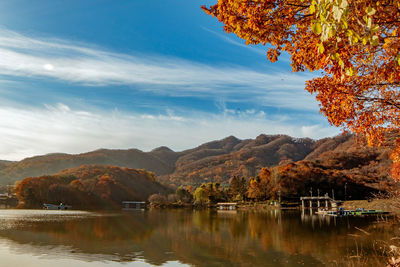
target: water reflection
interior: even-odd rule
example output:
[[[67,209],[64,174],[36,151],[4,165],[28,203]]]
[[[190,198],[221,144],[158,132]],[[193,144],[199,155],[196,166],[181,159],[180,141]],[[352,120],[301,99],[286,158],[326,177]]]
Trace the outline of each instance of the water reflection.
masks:
[[[157,266],[170,263],[174,265],[185,264],[199,266],[303,266],[338,265],[345,264],[347,260],[361,259],[366,265],[375,266],[383,264],[386,259],[378,255],[376,249],[376,240],[388,240],[394,235],[399,234],[398,226],[388,223],[375,223],[376,218],[348,218],[322,217],[307,213],[271,211],[262,213],[250,212],[187,211],[183,210],[138,212],[111,214],[88,213],[82,212],[17,211],[3,210],[0,214],[0,247],[8,249],[12,254],[39,259],[53,260],[68,259],[84,262],[104,263],[122,264],[133,263],[146,263]],[[369,235],[356,229],[364,229]]]

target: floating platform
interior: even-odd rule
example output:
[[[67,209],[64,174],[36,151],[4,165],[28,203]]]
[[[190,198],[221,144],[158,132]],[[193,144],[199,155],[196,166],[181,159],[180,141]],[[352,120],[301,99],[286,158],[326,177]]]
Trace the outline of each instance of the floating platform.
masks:
[[[58,205],[44,203],[43,205],[43,209],[52,210],[68,210],[72,208],[72,206],[63,204],[64,203],[61,203]]]
[[[354,209],[356,210],[345,210],[344,208],[340,208],[336,210],[319,210],[319,211],[315,213],[320,215],[337,216],[361,216],[376,215],[389,214],[389,212],[378,210],[366,210],[362,208]]]
[[[147,203],[143,201],[122,201],[122,210],[128,211],[135,210],[145,210],[147,207]]]

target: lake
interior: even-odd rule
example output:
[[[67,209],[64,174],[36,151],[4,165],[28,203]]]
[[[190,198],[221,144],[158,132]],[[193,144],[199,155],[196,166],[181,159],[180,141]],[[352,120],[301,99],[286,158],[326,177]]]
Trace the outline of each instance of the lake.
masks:
[[[342,218],[322,217],[296,211],[240,212],[231,212],[176,210],[163,210],[137,211],[126,213],[106,213],[74,211],[18,210],[0,210],[0,266],[61,267],[82,266],[88,267],[97,266],[119,267],[140,266],[319,266],[323,265],[334,266],[383,266],[387,259],[380,252],[391,242],[393,237],[400,236],[399,225],[392,223],[389,217],[383,218],[387,222],[378,222],[376,217],[367,218],[347,217]]]

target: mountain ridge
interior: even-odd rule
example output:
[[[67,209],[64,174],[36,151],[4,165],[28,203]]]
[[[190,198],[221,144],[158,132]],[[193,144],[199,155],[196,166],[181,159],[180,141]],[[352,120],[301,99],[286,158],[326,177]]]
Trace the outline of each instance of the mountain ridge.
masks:
[[[326,152],[333,151],[339,147],[351,147],[356,145],[355,137],[347,134],[315,140],[308,138],[296,138],[281,134],[275,135],[261,134],[254,139],[239,139],[234,136],[229,136],[219,140],[210,141],[193,148],[177,152],[165,146],[158,147],[148,152],[133,148],[129,149],[99,149],[94,151],[77,154],[55,153],[27,158],[17,162],[8,163],[0,169],[0,184],[9,184],[27,177],[34,177],[54,174],[66,169],[93,164],[108,165],[138,169],[145,169],[155,173],[162,182],[170,184],[198,184],[203,182],[214,181],[225,183],[233,176],[242,176],[247,177],[256,176],[261,168],[274,166],[289,162],[294,162],[302,160],[316,160],[322,157]]]

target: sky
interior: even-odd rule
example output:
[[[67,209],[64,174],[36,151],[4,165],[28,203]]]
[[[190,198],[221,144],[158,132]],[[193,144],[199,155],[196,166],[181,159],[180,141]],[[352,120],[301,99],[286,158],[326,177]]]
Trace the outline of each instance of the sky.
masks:
[[[286,134],[296,137],[309,137],[315,139],[337,135],[339,130],[331,126],[319,111],[318,104],[313,96],[304,91],[304,83],[317,75],[309,72],[291,73],[290,56],[284,55],[275,63],[267,62],[266,53],[267,48],[262,46],[246,46],[244,41],[223,31],[221,23],[201,10],[199,6],[215,4],[216,0],[67,0],[7,0],[0,3],[0,160],[17,160],[36,155],[61,152],[68,153],[81,153],[101,148],[118,149],[137,148],[147,152],[159,146],[167,146],[176,151],[192,148],[206,142],[233,135],[241,139],[254,138],[261,134]]]

